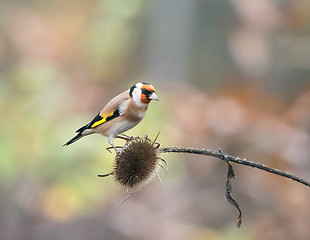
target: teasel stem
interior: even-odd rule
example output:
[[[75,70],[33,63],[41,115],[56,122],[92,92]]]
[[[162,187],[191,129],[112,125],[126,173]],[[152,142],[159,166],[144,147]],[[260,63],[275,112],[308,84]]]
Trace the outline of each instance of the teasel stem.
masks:
[[[236,157],[225,154],[220,150],[217,152],[209,150],[202,149],[202,150],[190,148],[174,147],[166,147],[164,148],[159,148],[158,150],[162,153],[184,153],[201,155],[213,157],[217,158],[224,161],[229,161],[234,163],[248,166],[262,170],[271,173],[287,178],[302,184],[308,187],[310,187],[310,182],[306,181],[287,172],[282,171],[278,169],[268,167],[265,165],[260,164]]]

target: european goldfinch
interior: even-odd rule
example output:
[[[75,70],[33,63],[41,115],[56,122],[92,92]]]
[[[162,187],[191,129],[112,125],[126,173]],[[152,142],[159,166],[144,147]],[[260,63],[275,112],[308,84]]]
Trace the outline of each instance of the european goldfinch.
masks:
[[[94,133],[98,133],[108,137],[109,144],[118,152],[114,144],[114,139],[120,134],[134,127],[143,119],[148,108],[148,104],[149,104],[151,100],[159,100],[155,92],[155,88],[151,85],[147,83],[143,82],[139,82],[127,90],[118,95],[108,102],[106,106],[98,113],[91,122],[82,127],[76,131],[78,134],[62,146],[66,146],[73,143],[83,137]]]

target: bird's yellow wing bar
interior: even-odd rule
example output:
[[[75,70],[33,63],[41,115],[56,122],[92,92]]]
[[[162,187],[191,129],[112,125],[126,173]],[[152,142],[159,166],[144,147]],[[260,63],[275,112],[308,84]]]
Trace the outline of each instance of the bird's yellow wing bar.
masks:
[[[94,128],[104,123],[113,119],[114,118],[119,116],[119,111],[118,109],[113,112],[108,113],[101,116],[100,114],[97,115],[90,124],[90,128]]]
[[[98,115],[102,118],[99,120],[98,120],[91,125],[91,128],[93,128],[106,122],[108,117],[112,116],[113,114],[113,112],[110,113],[106,114],[105,114],[102,116]]]

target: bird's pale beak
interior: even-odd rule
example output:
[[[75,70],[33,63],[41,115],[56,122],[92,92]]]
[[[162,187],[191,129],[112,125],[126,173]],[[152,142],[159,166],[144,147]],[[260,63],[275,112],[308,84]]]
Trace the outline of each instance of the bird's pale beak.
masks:
[[[154,91],[148,98],[149,99],[159,101],[159,99],[155,93]]]

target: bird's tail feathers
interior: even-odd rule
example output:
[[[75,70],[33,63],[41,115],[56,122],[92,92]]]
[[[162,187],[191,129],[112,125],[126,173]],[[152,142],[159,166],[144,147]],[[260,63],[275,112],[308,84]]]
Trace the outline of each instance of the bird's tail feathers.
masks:
[[[79,132],[78,134],[62,146],[67,146],[73,143],[78,140],[82,137],[83,137],[82,132]]]
[[[62,146],[67,146],[75,142],[81,138],[87,135],[89,135],[95,133],[94,130],[89,128],[89,124],[87,125],[86,125],[77,130],[78,134]]]
[[[77,130],[76,131],[77,133],[81,133],[85,131],[87,129],[88,129],[90,124],[87,124]]]

